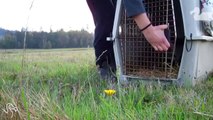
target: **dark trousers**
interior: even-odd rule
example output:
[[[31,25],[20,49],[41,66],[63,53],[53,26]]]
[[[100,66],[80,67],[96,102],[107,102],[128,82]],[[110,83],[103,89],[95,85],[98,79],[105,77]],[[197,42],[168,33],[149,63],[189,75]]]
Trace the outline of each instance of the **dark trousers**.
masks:
[[[96,60],[96,65],[100,65],[98,66],[102,67],[103,62],[107,62],[110,65],[114,67],[115,67],[115,59],[113,49],[113,42],[111,41],[107,41],[106,38],[110,36],[112,31],[114,19],[115,11],[115,6],[116,8],[115,1],[117,0],[87,0],[87,3],[90,9],[93,16],[94,21],[95,25],[94,41],[93,45],[94,45]]]

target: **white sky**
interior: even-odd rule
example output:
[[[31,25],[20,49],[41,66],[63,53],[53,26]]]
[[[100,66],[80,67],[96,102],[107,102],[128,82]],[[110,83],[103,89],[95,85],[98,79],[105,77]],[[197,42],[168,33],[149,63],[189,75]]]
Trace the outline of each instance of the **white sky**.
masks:
[[[34,3],[32,8],[30,12],[29,8],[33,0],[0,0],[0,27],[11,30],[21,30],[21,28],[26,27],[28,15],[30,16],[28,24],[28,30],[32,30],[41,31],[39,30],[49,31],[51,27],[53,31],[58,30],[62,28],[66,31],[69,30],[79,30],[83,28],[93,33],[94,25],[92,17],[92,16],[87,5],[86,0],[34,0]]]

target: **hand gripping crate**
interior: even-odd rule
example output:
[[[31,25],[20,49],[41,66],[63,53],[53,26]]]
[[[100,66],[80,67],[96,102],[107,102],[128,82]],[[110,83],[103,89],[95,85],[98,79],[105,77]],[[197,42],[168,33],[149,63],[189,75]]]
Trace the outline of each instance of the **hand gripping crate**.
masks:
[[[122,0],[117,1],[116,11],[112,36],[107,39],[114,41],[114,51],[116,59],[116,63],[118,71],[120,77],[120,82],[130,81],[134,79],[144,80],[149,81],[160,81],[176,83],[181,84],[188,84],[195,85],[196,82],[207,78],[209,74],[213,72],[213,38],[205,32],[203,25],[201,20],[196,20],[195,18],[196,12],[194,12],[195,8],[200,8],[201,4],[200,0],[144,0],[145,5],[147,14],[153,25],[169,24],[168,33],[169,41],[171,45],[170,49],[166,52],[156,52],[146,40],[135,23],[132,18],[128,18],[124,9],[122,5]]]

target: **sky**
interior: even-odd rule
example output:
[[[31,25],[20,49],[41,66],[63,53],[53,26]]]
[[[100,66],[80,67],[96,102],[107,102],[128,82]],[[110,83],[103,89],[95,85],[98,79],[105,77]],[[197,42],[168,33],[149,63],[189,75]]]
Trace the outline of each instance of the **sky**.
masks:
[[[22,28],[26,28],[27,25],[29,31],[45,31],[49,32],[50,28],[54,31],[60,30],[62,27],[65,31],[72,30],[78,30],[85,29],[89,31],[89,32],[93,32],[94,28],[94,24],[93,21],[92,16],[86,2],[86,0],[34,0],[32,8],[30,9],[33,0],[0,0],[0,27],[3,28],[11,30],[21,30]],[[28,19],[29,16],[29,21]]]

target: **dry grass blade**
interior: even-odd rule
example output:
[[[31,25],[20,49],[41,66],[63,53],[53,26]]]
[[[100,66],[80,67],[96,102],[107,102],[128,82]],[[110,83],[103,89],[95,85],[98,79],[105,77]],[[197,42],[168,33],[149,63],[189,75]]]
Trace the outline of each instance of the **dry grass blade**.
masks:
[[[195,114],[204,116],[208,117],[213,118],[213,115],[208,114],[200,112],[194,112]]]

